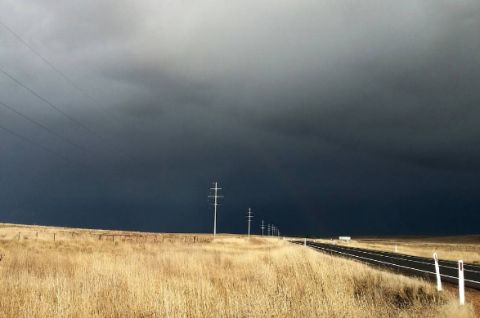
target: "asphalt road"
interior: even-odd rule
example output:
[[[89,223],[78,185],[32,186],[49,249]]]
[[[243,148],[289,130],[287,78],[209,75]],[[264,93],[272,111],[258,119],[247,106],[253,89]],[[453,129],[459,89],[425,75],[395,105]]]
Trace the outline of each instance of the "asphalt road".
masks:
[[[307,241],[307,246],[322,252],[330,254],[358,260],[365,263],[387,268],[400,273],[411,276],[418,276],[435,281],[435,270],[433,258],[427,258],[395,253],[378,251],[328,244]],[[456,284],[458,283],[458,262],[439,260],[440,274],[443,282],[445,281]],[[465,286],[480,290],[480,265],[469,264],[465,263],[464,268]],[[294,243],[303,245],[304,241],[291,241]]]

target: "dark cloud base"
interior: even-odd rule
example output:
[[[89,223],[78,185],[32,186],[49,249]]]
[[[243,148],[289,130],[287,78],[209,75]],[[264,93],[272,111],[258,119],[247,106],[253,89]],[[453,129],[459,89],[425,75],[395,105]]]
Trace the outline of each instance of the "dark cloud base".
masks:
[[[210,182],[219,180],[226,195],[219,216],[219,231],[241,233],[247,228],[244,215],[248,207],[254,208],[256,230],[261,220],[274,223],[286,234],[311,235],[436,235],[477,233],[480,179],[480,111],[478,107],[480,79],[480,5],[475,1],[350,2],[231,2],[215,1],[201,5],[195,2],[149,2],[85,1],[75,4],[50,2],[39,5],[17,0],[0,3],[0,20],[11,28],[75,84],[64,79],[10,33],[0,26],[1,67],[81,124],[73,122],[0,73],[0,99],[62,137],[55,136],[0,105],[0,125],[32,139],[33,145],[0,130],[0,221],[88,227],[175,232],[210,232],[213,215],[207,199]],[[65,138],[79,146],[66,145]]]

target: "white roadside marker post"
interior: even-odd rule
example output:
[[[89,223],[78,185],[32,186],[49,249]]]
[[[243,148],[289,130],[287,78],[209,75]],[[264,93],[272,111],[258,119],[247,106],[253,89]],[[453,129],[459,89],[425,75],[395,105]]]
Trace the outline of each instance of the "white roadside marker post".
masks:
[[[439,268],[438,257],[437,253],[433,253],[433,255],[435,266],[436,277],[437,285],[437,291],[442,291],[442,286],[440,273]]]
[[[460,305],[464,305],[465,301],[464,279],[464,267],[463,260],[459,260],[458,263],[458,267],[459,273],[458,271],[459,287],[459,299]]]
[[[304,238],[304,245],[306,248],[307,244],[307,240],[308,239]]]

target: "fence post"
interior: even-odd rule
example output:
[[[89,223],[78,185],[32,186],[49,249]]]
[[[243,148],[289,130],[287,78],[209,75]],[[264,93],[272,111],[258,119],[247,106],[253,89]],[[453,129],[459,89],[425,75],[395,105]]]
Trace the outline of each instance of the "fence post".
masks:
[[[436,277],[437,285],[437,291],[442,291],[442,286],[440,273],[439,268],[438,257],[437,253],[433,253],[434,262],[435,266]]]
[[[464,267],[463,260],[459,260],[458,263],[458,267],[459,273],[458,271],[459,287],[459,299],[460,305],[464,305],[465,301],[464,281]]]
[[[55,242],[56,238],[56,233],[53,233],[53,239]]]

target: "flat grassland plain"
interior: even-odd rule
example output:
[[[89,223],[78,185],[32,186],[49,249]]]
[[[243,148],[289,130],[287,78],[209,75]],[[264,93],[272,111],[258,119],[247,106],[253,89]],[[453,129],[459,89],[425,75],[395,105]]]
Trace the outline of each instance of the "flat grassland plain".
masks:
[[[179,234],[163,234],[89,230],[0,224],[0,254],[4,255],[0,263],[0,317],[370,317],[475,317],[472,305],[458,306],[455,294],[448,291],[438,294],[431,283],[386,272],[349,260],[330,256],[274,238],[253,237],[249,240],[243,236],[221,235],[213,241],[211,235]]]
[[[426,237],[383,238],[360,238],[349,241],[343,241],[335,240],[335,244],[340,244],[346,246],[363,248],[382,251],[395,252],[411,255],[433,258],[433,254],[435,251],[440,259],[453,261],[462,260],[469,263],[480,264],[480,235],[469,235],[467,236]],[[326,243],[332,243],[332,240],[317,240]]]

